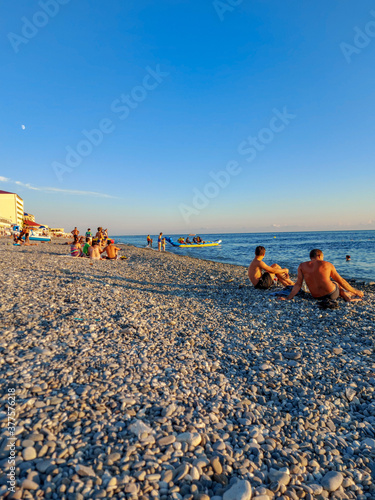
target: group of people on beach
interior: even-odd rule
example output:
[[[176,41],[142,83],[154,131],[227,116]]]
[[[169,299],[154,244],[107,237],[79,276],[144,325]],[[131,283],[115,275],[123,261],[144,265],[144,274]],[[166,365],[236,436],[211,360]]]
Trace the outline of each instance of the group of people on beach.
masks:
[[[15,245],[34,246],[38,245],[38,243],[30,243],[30,228],[26,226],[19,232],[15,232],[13,235],[14,243]]]
[[[202,240],[200,236],[194,235],[192,242],[188,237],[193,235],[190,235],[185,238],[181,237],[176,241],[181,244],[187,244],[185,245],[194,244],[203,244],[206,242]],[[162,231],[159,235],[158,240],[158,251],[165,251],[166,247],[166,238],[164,237]],[[147,237],[147,246],[148,248],[152,248],[153,240],[149,234]]]
[[[285,287],[289,286],[292,287],[288,296],[278,298],[281,300],[291,300],[298,294],[305,282],[313,298],[320,300],[335,300],[341,297],[347,302],[359,300],[364,296],[363,292],[354,288],[344,279],[338,273],[333,264],[324,260],[324,256],[322,251],[318,249],[311,250],[310,255],[310,261],[304,262],[299,265],[298,270],[297,281],[293,282],[289,276],[289,270],[275,263],[269,266],[263,261],[267,250],[262,246],[257,246],[255,250],[255,256],[248,269],[248,277],[256,289],[264,290],[269,289],[277,280]]]
[[[76,226],[71,233],[73,236],[73,242],[69,242],[70,246],[70,254],[72,258],[81,257],[86,257],[93,260],[115,260],[119,258],[118,253],[120,249],[119,247],[115,246],[113,239],[109,239],[107,229],[103,230],[100,226],[94,238],[89,227],[84,236],[80,236]]]
[[[160,232],[158,239],[158,251],[165,251],[166,249],[166,238],[164,237],[162,232]],[[147,237],[147,246],[148,248],[152,248],[153,240],[150,236],[149,234]]]
[[[319,300],[335,300],[341,297],[347,302],[359,300],[364,296],[363,292],[354,288],[338,273],[333,264],[324,260],[323,252],[319,249],[313,249],[310,253],[310,261],[304,262],[299,265],[297,278],[295,282],[289,277],[289,270],[275,263],[269,266],[263,261],[267,250],[262,246],[257,246],[255,250],[255,256],[248,268],[248,276],[255,289],[264,290],[270,289],[277,281],[283,286],[291,288],[288,297],[279,297],[280,300],[291,300],[299,293],[305,283],[312,297]],[[92,236],[91,228],[86,229],[85,237],[80,236],[76,226],[72,232],[74,242],[70,242],[70,256],[75,257],[87,257],[94,260],[114,260],[119,258],[118,253],[120,248],[115,246],[113,239],[108,239],[108,230],[98,227],[95,237]],[[165,251],[166,239],[161,231],[158,237],[158,251]],[[189,238],[179,238],[179,243],[204,243],[199,236],[195,236],[191,242]],[[153,239],[148,234],[147,239],[147,247],[152,248]],[[346,255],[346,261],[350,260],[350,256]],[[25,244],[29,241],[26,235]],[[24,232],[27,236],[27,227]]]

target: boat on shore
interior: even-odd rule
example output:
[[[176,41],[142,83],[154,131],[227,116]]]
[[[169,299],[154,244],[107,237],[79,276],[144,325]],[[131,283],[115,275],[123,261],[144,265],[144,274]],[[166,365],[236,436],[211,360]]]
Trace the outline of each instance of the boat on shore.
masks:
[[[28,221],[25,226],[29,228],[29,241],[47,242],[51,242],[51,238],[48,230],[46,226],[42,226],[32,222]],[[21,232],[21,226],[15,224],[12,229],[12,234],[19,233]],[[31,224],[34,224],[32,229]]]
[[[31,233],[29,237],[30,242],[31,241],[46,242],[50,242],[51,240],[51,238],[49,236],[39,235]]]
[[[166,237],[166,241],[175,247],[186,248],[190,248],[211,247],[218,246],[221,244],[222,240],[208,241],[199,244],[195,243],[187,243],[189,244],[176,242],[170,237]]]

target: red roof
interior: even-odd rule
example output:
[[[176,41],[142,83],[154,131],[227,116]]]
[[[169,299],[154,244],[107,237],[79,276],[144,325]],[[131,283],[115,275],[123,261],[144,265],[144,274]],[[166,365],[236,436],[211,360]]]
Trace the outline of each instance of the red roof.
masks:
[[[0,189],[0,194],[16,194],[14,193],[5,191],[1,190]]]
[[[25,220],[24,223],[26,225],[34,227],[38,227],[41,225],[34,222],[27,220]]]

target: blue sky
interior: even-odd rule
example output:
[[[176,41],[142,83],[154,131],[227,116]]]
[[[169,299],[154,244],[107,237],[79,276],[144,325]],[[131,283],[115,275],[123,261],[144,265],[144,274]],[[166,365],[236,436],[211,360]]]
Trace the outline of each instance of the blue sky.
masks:
[[[111,234],[261,231],[375,228],[374,180],[375,50],[375,8],[370,0],[354,3],[335,1],[218,0],[206,2],[182,0],[125,2],[121,1],[21,0],[0,7],[1,30],[0,47],[2,65],[0,139],[0,189],[17,192],[25,201],[25,210],[35,214],[37,220],[53,227],[109,227]]]

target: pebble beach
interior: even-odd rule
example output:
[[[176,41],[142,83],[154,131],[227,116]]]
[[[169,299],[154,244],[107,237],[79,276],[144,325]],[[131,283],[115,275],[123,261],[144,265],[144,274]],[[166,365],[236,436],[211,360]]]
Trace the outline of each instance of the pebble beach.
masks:
[[[120,246],[127,260],[101,261],[68,257],[69,248],[58,240],[29,247],[13,247],[9,238],[0,238],[0,376],[2,391],[0,414],[0,498],[78,500],[104,498],[179,500],[222,500],[375,499],[375,354],[374,321],[375,286],[367,282],[354,285],[366,293],[362,302],[348,304],[340,300],[340,309],[320,311],[315,300],[298,298],[282,303],[270,293],[255,290],[247,279],[247,268],[129,246]],[[14,390],[15,428],[14,437],[9,431],[9,389]],[[14,470],[9,463],[11,448],[13,452]],[[15,491],[9,489],[14,471]]]

